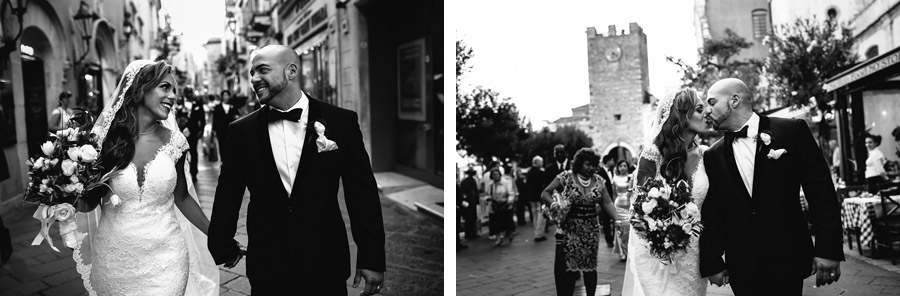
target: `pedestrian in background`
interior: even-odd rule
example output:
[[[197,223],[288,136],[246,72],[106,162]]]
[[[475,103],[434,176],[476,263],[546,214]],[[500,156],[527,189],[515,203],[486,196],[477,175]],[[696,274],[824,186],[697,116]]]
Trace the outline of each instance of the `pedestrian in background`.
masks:
[[[526,191],[528,192],[525,196],[530,204],[530,215],[531,215],[534,228],[534,241],[539,242],[547,240],[545,233],[545,221],[544,216],[541,210],[541,193],[545,187],[545,174],[543,166],[543,158],[539,156],[535,156],[532,160],[532,165],[527,174],[526,179]]]
[[[628,248],[627,250],[630,226],[631,210],[630,211],[631,200],[632,175],[628,173],[631,169],[627,161],[623,159],[617,162],[615,168],[615,174],[612,179],[615,189],[615,197],[614,204],[616,208],[617,215],[615,216],[615,240],[614,251],[618,253],[621,261],[625,261],[627,258]]]
[[[465,172],[466,177],[460,182],[460,190],[464,197],[467,204],[462,208],[464,223],[464,237],[468,240],[476,239],[479,237],[477,225],[478,219],[477,210],[477,206],[479,203],[479,191],[477,182],[474,177],[476,175],[476,171],[470,167]]]
[[[241,116],[238,110],[232,103],[232,96],[230,92],[226,90],[221,92],[221,103],[214,107],[213,112],[213,132],[218,143],[217,148],[222,155],[226,155],[227,151],[228,135],[227,130],[229,124],[241,117]]]
[[[880,185],[881,184],[887,181],[887,174],[884,168],[884,166],[887,161],[884,155],[877,147],[880,146],[882,138],[880,135],[875,135],[867,133],[865,137],[865,145],[868,151],[868,156],[865,163],[866,165],[865,176],[867,183],[868,192],[872,194],[878,194]]]
[[[197,182],[198,164],[198,155],[197,151],[198,141],[202,136],[206,121],[204,108],[201,103],[197,102],[194,91],[191,87],[185,87],[183,93],[184,105],[187,118],[185,128],[187,132],[183,131],[188,141],[191,159],[190,164],[190,171],[193,182]]]
[[[70,108],[70,100],[73,94],[67,90],[60,93],[58,97],[58,105],[51,113],[49,121],[49,132],[55,132],[66,128],[68,123],[74,112],[72,108]]]
[[[596,173],[601,159],[589,148],[582,148],[575,155],[572,168],[557,175],[542,193],[543,203],[548,206],[551,216],[558,224],[556,235],[557,240],[554,267],[554,277],[556,285],[557,295],[573,295],[577,279],[582,275],[588,295],[594,295],[597,284],[597,263],[600,228],[598,215],[601,210],[606,212],[611,217],[616,216],[616,211],[601,177]],[[558,189],[563,191],[557,198],[553,195]]]
[[[498,247],[502,245],[504,240],[508,239],[511,244],[512,237],[515,226],[513,222],[513,214],[515,198],[515,193],[511,182],[503,182],[501,171],[497,168],[493,168],[489,173],[490,182],[485,189],[490,206],[490,234],[496,237],[494,247]]]
[[[511,175],[514,181],[515,187],[517,193],[516,204],[516,218],[518,225],[526,225],[526,212],[530,212],[530,205],[529,200],[531,199],[527,196],[529,192],[526,187],[526,180],[525,176],[522,172],[522,168],[518,166],[518,161],[513,161],[511,171]],[[532,223],[534,223],[534,218],[532,217]]]
[[[602,159],[601,169],[597,170],[597,173],[604,178],[607,192],[611,197],[615,196],[612,181],[614,175],[614,168],[616,163],[613,154],[607,154]],[[601,211],[599,217],[603,232],[608,248],[614,248],[614,236],[615,230],[613,227],[613,221],[615,217],[610,217],[603,211]]]

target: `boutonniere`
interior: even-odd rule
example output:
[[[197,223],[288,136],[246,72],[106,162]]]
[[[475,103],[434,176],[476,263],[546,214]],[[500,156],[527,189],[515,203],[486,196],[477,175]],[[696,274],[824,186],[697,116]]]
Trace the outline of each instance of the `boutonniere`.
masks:
[[[337,150],[338,148],[337,144],[333,141],[326,138],[325,135],[326,127],[321,123],[315,120],[314,125],[315,132],[318,134],[318,138],[316,139],[316,143],[319,153]]]
[[[788,152],[787,151],[786,149],[773,149],[775,150],[770,150],[767,155],[768,158],[777,160],[778,159],[784,154]]]
[[[761,132],[759,135],[760,140],[764,143],[763,144],[767,146],[771,144],[772,137],[771,136],[768,132]]]

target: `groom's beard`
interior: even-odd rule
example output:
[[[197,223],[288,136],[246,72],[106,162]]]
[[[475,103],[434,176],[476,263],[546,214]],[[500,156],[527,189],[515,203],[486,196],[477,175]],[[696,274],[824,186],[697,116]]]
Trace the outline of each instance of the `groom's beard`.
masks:
[[[722,123],[732,116],[733,110],[730,106],[727,106],[727,113],[717,119],[713,119],[713,123],[715,131],[716,130],[729,130],[727,129],[722,127]]]

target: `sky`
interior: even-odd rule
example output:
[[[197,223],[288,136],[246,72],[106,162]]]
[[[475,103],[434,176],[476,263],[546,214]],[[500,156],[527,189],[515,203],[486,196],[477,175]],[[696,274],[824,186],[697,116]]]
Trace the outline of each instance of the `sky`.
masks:
[[[678,68],[664,60],[667,55],[681,58],[689,64],[697,64],[697,51],[693,19],[693,0],[648,0],[626,1],[604,0],[569,0],[547,1],[523,0],[459,0],[454,6],[456,38],[462,40],[474,50],[474,57],[469,60],[471,71],[463,76],[462,92],[478,85],[492,89],[511,99],[519,109],[521,115],[531,120],[535,127],[544,127],[543,121],[553,121],[560,117],[571,116],[571,109],[589,103],[589,94],[586,32],[588,27],[595,27],[598,33],[606,34],[608,25],[616,25],[617,30],[627,29],[630,22],[637,22],[647,35],[649,68],[650,92],[659,98],[680,85]]]
[[[221,0],[162,0],[162,7],[171,15],[173,31],[183,33],[182,42],[182,49],[193,53],[198,63],[205,59],[205,51],[202,47],[209,39],[214,37],[223,38],[225,27],[225,1]]]

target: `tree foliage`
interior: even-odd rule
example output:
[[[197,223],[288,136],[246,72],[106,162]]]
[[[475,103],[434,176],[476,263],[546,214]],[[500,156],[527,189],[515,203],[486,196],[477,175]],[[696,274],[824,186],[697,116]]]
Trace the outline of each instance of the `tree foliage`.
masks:
[[[815,98],[818,108],[823,111],[829,108],[826,102],[825,90],[822,88],[826,79],[851,65],[855,64],[858,58],[852,51],[853,43],[852,32],[844,25],[830,18],[821,23],[814,19],[798,19],[791,25],[782,25],[775,29],[775,33],[764,41],[768,48],[769,56],[765,64],[765,74],[770,83],[769,92],[782,103],[794,107],[808,106],[811,98]]]
[[[530,164],[530,160],[535,156],[540,156],[545,159],[545,164],[549,162],[553,152],[553,148],[559,144],[564,144],[566,153],[570,158],[574,156],[575,152],[579,149],[593,146],[592,139],[584,132],[578,129],[574,126],[563,126],[552,132],[546,127],[540,131],[535,133],[531,133],[529,137],[523,141],[519,147],[519,151],[525,163]]]
[[[749,48],[754,44],[726,28],[726,36],[721,39],[705,39],[703,48],[698,51],[698,60],[697,65],[690,65],[679,58],[667,56],[667,61],[679,67],[683,75],[681,79],[684,87],[691,87],[703,93],[716,81],[726,78],[737,78],[743,80],[751,89],[753,95],[754,107],[758,109],[765,96],[757,90],[762,72],[763,62],[756,59],[736,59],[735,56],[745,49]]]
[[[516,148],[521,128],[518,110],[515,105],[495,91],[477,86],[470,94],[457,95],[456,121],[457,127],[457,150],[464,150],[469,154],[488,161],[495,156],[502,159],[515,157]]]

